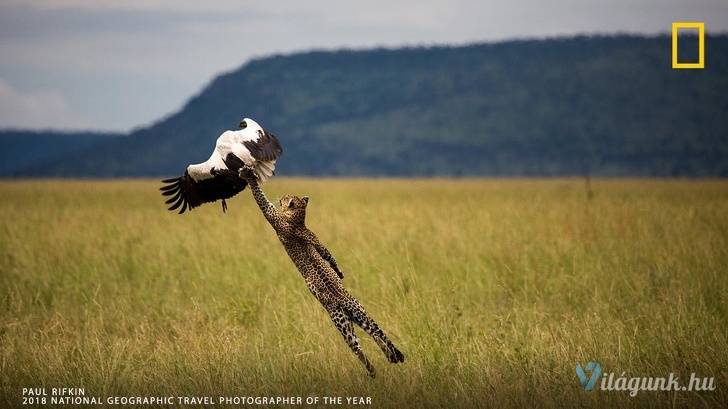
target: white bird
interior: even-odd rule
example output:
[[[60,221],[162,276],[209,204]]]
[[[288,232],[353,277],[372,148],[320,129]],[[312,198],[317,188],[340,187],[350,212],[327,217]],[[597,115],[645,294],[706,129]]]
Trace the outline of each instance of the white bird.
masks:
[[[247,182],[238,176],[238,170],[245,165],[253,167],[259,181],[265,181],[274,175],[276,161],[282,153],[282,148],[276,136],[262,128],[258,123],[246,117],[240,123],[240,130],[229,130],[222,133],[217,139],[215,148],[208,160],[202,163],[189,165],[182,177],[161,180],[166,185],[160,188],[164,196],[173,196],[166,201],[172,211],[180,208],[179,215],[202,204],[222,199],[223,213],[228,208],[225,200],[232,197],[247,187]]]

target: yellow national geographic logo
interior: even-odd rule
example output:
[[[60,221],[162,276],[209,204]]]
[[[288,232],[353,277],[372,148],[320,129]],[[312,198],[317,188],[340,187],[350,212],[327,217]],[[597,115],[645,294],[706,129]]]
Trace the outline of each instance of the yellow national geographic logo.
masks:
[[[672,22],[672,69],[703,69],[705,64],[705,24],[702,22]],[[678,62],[678,33],[680,29],[698,30],[698,62]]]

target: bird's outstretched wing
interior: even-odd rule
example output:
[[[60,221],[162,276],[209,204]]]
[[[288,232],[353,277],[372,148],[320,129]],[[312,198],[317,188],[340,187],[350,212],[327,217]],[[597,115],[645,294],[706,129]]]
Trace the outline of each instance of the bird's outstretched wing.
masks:
[[[256,139],[246,140],[242,142],[245,147],[250,153],[252,157],[259,161],[275,161],[282,155],[283,149],[275,135],[267,131],[264,130],[259,132]]]
[[[261,128],[255,132],[230,132],[228,138],[225,137],[227,133],[218,139],[217,151],[224,159],[225,164],[228,169],[236,171],[240,169],[243,165],[248,164],[253,167],[259,180],[264,182],[274,175],[276,161],[282,154],[283,150],[280,143],[275,135]]]
[[[191,210],[196,207],[204,203],[213,202],[220,199],[224,200],[233,197],[247,186],[247,182],[243,179],[238,177],[237,173],[225,169],[216,172],[215,176],[210,178],[198,181],[194,180],[187,172],[181,177],[161,180],[166,185],[160,188],[164,196],[171,196],[165,203],[171,205],[168,210],[173,211],[179,208],[179,214],[184,213],[187,209]],[[223,203],[223,210],[226,208]]]

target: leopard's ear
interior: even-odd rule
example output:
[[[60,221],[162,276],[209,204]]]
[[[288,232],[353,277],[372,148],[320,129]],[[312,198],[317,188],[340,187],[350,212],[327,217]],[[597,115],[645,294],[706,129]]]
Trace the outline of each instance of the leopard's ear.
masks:
[[[304,196],[303,195],[302,200],[305,206],[306,205],[307,205],[309,201],[309,197],[308,196]]]

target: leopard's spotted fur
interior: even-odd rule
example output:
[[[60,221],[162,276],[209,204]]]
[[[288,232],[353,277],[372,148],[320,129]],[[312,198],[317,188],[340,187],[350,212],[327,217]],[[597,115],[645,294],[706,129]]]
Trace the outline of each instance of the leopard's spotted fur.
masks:
[[[280,211],[267,199],[250,169],[242,168],[239,175],[247,180],[255,200],[266,218],[276,232],[287,253],[302,275],[310,291],[318,300],[329,314],[335,326],[340,332],[349,346],[366,368],[370,376],[375,376],[375,369],[361,349],[358,339],[353,330],[352,322],[358,325],[375,340],[391,363],[404,362],[404,356],[387,337],[377,324],[365,311],[359,302],[349,294],[342,284],[343,275],[331,253],[320,243],[315,234],[305,227],[305,214],[309,197],[284,196],[280,201]]]

